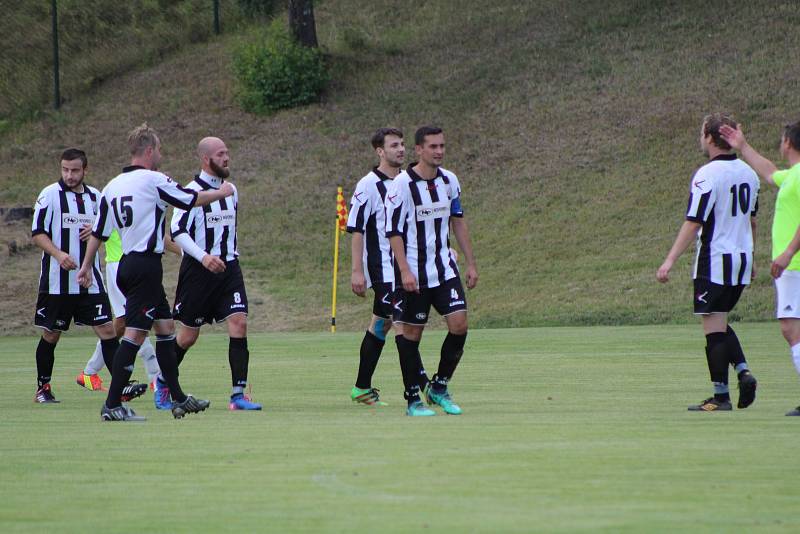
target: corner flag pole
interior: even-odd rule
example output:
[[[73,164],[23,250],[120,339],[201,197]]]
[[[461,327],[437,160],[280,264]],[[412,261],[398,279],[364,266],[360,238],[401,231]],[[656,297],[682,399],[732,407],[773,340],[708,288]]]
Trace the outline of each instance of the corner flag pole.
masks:
[[[337,214],[335,222],[334,254],[333,269],[332,298],[331,331],[334,334],[336,330],[336,305],[337,289],[338,267],[339,245],[339,235],[346,230],[347,218],[347,209],[344,201],[343,190],[341,186],[337,188]]]

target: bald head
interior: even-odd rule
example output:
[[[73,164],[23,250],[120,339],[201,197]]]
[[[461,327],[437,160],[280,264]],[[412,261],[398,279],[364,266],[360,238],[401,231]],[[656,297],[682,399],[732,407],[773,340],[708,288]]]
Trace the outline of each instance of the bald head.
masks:
[[[203,171],[223,179],[228,177],[230,173],[228,168],[229,160],[229,152],[224,142],[220,139],[216,137],[205,137],[198,143],[197,152],[202,162]]]

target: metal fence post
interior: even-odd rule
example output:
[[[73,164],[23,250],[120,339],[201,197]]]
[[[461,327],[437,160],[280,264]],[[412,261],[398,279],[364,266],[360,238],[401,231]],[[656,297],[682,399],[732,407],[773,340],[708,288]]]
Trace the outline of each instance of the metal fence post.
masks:
[[[57,7],[57,0],[51,0],[53,51],[53,59],[54,65],[53,69],[54,75],[54,108],[59,110],[61,101],[60,92],[59,52],[58,24]]]

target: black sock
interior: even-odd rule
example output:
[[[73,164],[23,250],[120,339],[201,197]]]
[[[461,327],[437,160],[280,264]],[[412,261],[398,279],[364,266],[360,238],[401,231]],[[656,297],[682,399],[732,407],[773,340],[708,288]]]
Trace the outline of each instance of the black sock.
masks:
[[[362,341],[360,348],[360,360],[357,378],[355,386],[361,389],[371,389],[371,379],[374,373],[382,351],[386,341],[380,339],[369,331],[367,331]]]
[[[113,359],[116,352],[119,346],[119,341],[117,337],[109,339],[104,340],[100,339],[102,356],[106,366],[110,373],[113,373]]]
[[[739,377],[744,373],[749,371],[744,353],[735,331],[729,326],[726,333],[727,335],[726,343],[728,348],[729,363],[733,366]]]
[[[417,355],[419,346],[419,341],[412,341],[399,334],[395,339],[398,350],[400,365],[405,389],[404,396],[410,404],[415,401],[420,401],[419,393],[420,391],[419,382],[419,372]]]
[[[54,353],[56,345],[48,342],[42,336],[36,349],[37,381],[38,389],[50,382],[54,365]]]
[[[466,333],[459,335],[448,332],[443,342],[441,349],[439,368],[430,386],[436,390],[443,390],[452,377],[459,362],[463,354],[463,350],[467,335]]]
[[[241,388],[243,392],[247,382],[249,359],[249,352],[246,337],[240,338],[231,338],[229,340],[229,362],[231,371],[232,383],[233,388]]]
[[[184,349],[178,344],[176,339],[174,344],[174,348],[176,360],[176,372],[179,376],[179,368],[185,356],[189,349],[188,348]]]
[[[419,369],[418,382],[420,390],[424,390],[427,386],[430,381],[425,369],[419,350],[417,350],[416,356],[417,360],[417,364]]]
[[[175,334],[163,336],[157,334],[155,350],[159,366],[161,370],[161,374],[169,389],[172,399],[177,402],[183,402],[186,398],[179,384],[177,363],[175,349],[176,345],[175,340]]]
[[[730,399],[728,388],[728,359],[727,332],[716,332],[706,335],[707,342],[706,349],[707,361],[711,380],[714,387],[714,399],[719,400],[726,401]]]
[[[133,366],[139,346],[127,338],[123,337],[113,358],[112,376],[106,403],[107,408],[114,408],[121,405],[121,399],[123,388],[127,385],[133,370]]]

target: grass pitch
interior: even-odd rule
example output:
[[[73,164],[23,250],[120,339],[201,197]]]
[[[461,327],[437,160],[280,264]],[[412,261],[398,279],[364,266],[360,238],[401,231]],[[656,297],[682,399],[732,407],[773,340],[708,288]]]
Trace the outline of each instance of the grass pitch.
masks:
[[[151,393],[131,403],[149,420],[141,424],[100,423],[98,414],[104,395],[81,390],[73,381],[94,346],[91,338],[67,334],[58,348],[53,387],[61,405],[33,405],[36,338],[4,338],[0,409],[0,532],[131,531],[145,528],[168,532],[231,531],[610,531],[799,531],[797,438],[800,420],[782,415],[800,402],[799,383],[775,323],[738,325],[737,330],[760,385],[756,403],[748,410],[714,414],[688,413],[685,406],[706,397],[709,387],[699,326],[513,329],[472,331],[451,391],[466,414],[413,420],[404,415],[396,351],[388,344],[374,380],[391,406],[379,409],[351,405],[347,394],[355,375],[360,333],[250,335],[252,393],[266,408],[260,413],[228,412],[227,337],[206,333],[185,360],[181,377],[187,390],[213,399],[210,411],[178,421],[153,407]],[[433,370],[443,332],[430,331],[422,343],[423,358]]]

